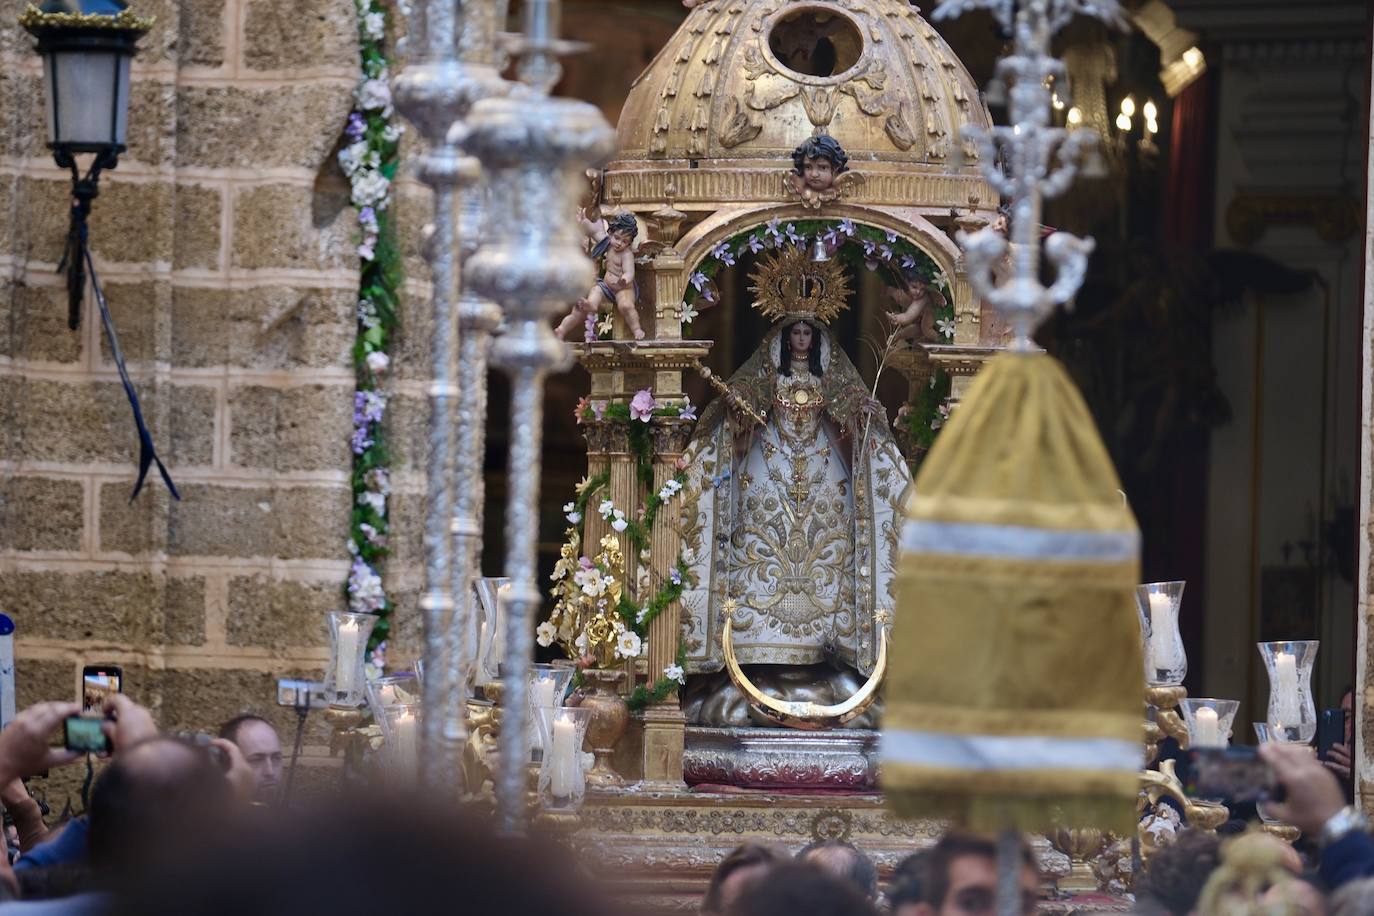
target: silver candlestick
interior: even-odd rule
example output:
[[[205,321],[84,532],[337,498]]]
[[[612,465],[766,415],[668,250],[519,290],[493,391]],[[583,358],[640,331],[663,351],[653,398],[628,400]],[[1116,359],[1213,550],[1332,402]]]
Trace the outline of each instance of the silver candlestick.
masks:
[[[506,574],[510,579],[503,678],[500,772],[496,784],[499,828],[507,834],[523,833],[526,819],[526,761],[529,755],[527,681],[533,650],[533,615],[541,600],[535,577],[544,380],[548,373],[571,364],[569,349],[553,336],[548,320],[589,289],[595,276],[570,216],[575,211],[583,170],[607,159],[613,148],[613,132],[597,108],[584,102],[547,96],[560,47],[553,32],[558,4],[550,0],[527,2],[520,73],[527,81],[518,94],[481,101],[473,108],[465,148],[479,158],[488,176],[491,209],[503,218],[491,221],[479,250],[466,261],[466,280],[473,292],[502,305],[507,328],[493,346],[492,361],[512,378],[506,528]]]
[[[1049,288],[1040,283],[1040,221],[1044,199],[1059,196],[1071,185],[1085,156],[1095,156],[1100,138],[1086,127],[1071,132],[1051,125],[1052,84],[1068,79],[1063,63],[1050,55],[1051,37],[1077,14],[1093,16],[1114,25],[1124,26],[1116,0],[944,0],[935,11],[935,19],[950,18],[974,9],[988,9],[1014,37],[1014,52],[997,62],[993,86],[1010,86],[1009,125],[986,129],[964,126],[964,134],[979,145],[981,171],[994,188],[1010,201],[1011,271],[999,286],[993,271],[1005,263],[1009,242],[1002,234],[990,227],[971,234],[958,234],[966,253],[970,281],[976,294],[1006,316],[1014,333],[1012,350],[1035,350],[1031,334],[1056,306],[1067,303],[1081,286],[1094,241],[1058,231],[1045,240],[1044,254],[1057,270],[1055,282]],[[1058,91],[1062,99],[1067,94],[1062,84]]]
[[[458,252],[454,210],[458,188],[472,189],[480,179],[480,163],[460,151],[461,123],[477,100],[502,91],[495,30],[504,17],[504,3],[486,0],[417,0],[412,9],[408,38],[412,58],[394,84],[397,106],[425,138],[427,151],[416,160],[417,175],[434,190],[434,213],[423,255],[431,266],[433,329],[431,340],[433,373],[425,534],[425,593],[421,601],[426,676],[423,693],[421,776],[431,791],[462,791],[462,755],[465,742],[467,632],[475,615],[470,592],[476,553],[467,534],[478,526],[462,522],[474,515],[466,483],[469,470],[474,402],[485,404],[485,393],[472,390],[465,370],[455,384],[456,322],[472,311],[471,303],[458,299]],[[455,431],[459,445],[455,463]]]

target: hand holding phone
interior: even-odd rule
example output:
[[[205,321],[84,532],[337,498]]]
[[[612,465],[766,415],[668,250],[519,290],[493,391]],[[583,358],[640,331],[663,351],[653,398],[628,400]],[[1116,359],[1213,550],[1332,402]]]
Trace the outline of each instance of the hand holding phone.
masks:
[[[1257,754],[1257,748],[1242,746],[1198,748],[1190,751],[1191,777],[1187,788],[1188,794],[1198,798],[1236,803],[1282,801],[1284,790],[1269,764]]]
[[[1272,767],[1277,779],[1286,788],[1287,798],[1282,804],[1271,806],[1275,817],[1294,825],[1310,836],[1316,836],[1329,819],[1345,806],[1345,796],[1335,776],[1321,764],[1306,746],[1271,742],[1260,746],[1259,755]]]
[[[106,702],[112,696],[122,693],[122,668],[110,664],[84,665],[82,677],[82,696],[81,703],[83,712],[98,714],[103,709]]]
[[[15,719],[0,735],[0,783],[35,775],[53,767],[68,763],[79,758],[79,754],[50,746],[50,738],[67,716],[80,712],[78,703],[46,702],[29,707],[18,714]]]

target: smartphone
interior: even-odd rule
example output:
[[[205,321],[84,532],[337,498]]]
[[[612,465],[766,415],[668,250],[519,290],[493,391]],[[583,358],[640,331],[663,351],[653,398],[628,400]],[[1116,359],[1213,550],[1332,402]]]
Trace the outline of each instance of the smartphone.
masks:
[[[1319,717],[1317,733],[1317,752],[1318,758],[1324,760],[1328,759],[1329,751],[1333,744],[1343,744],[1345,740],[1345,710],[1338,708],[1328,708],[1322,710]]]
[[[1260,758],[1256,747],[1238,746],[1223,748],[1201,748],[1190,751],[1190,778],[1185,790],[1192,797],[1211,800],[1222,800],[1232,803],[1283,801],[1284,791],[1268,764]]]
[[[102,725],[106,721],[103,717],[77,714],[67,717],[64,721],[64,747],[68,750],[86,753],[107,753],[112,750],[109,739],[102,729]]]
[[[81,704],[83,712],[102,712],[104,703],[110,696],[122,692],[122,668],[114,665],[88,665],[83,667]]]

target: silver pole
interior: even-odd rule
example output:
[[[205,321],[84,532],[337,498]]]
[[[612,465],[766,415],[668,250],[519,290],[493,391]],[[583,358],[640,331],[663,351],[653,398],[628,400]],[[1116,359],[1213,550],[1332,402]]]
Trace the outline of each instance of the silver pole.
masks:
[[[413,8],[410,30],[416,58],[395,81],[395,96],[398,109],[424,137],[428,151],[415,162],[418,177],[434,190],[434,213],[424,254],[431,267],[432,354],[431,417],[427,466],[427,508],[424,534],[425,556],[425,592],[421,600],[426,679],[424,687],[420,762],[422,783],[437,790],[453,778],[457,768],[449,764],[441,750],[443,725],[442,705],[446,667],[445,636],[453,610],[448,506],[453,434],[451,403],[456,393],[454,374],[455,351],[453,303],[456,291],[453,203],[461,166],[457,148],[448,141],[449,127],[461,113],[449,90],[456,76],[457,0],[418,0]]]
[[[525,832],[526,761],[529,755],[527,685],[533,647],[532,619],[541,601],[536,572],[544,378],[572,363],[568,349],[552,335],[549,319],[589,288],[594,278],[592,264],[581,248],[572,219],[582,172],[610,154],[614,135],[598,110],[585,102],[547,97],[559,47],[555,36],[547,32],[557,20],[555,0],[539,0],[542,11],[524,37],[521,73],[528,79],[519,97],[485,99],[473,108],[466,148],[480,158],[489,178],[491,213],[501,212],[466,265],[467,282],[474,294],[500,303],[506,318],[506,330],[492,345],[492,362],[510,376],[512,385],[508,469],[505,575],[510,578],[503,680],[500,770],[496,781],[498,826],[508,836]]]
[[[1022,838],[1016,830],[1006,830],[999,835],[997,843],[997,916],[1023,916],[1021,902],[1020,879],[1023,866],[1022,857]]]

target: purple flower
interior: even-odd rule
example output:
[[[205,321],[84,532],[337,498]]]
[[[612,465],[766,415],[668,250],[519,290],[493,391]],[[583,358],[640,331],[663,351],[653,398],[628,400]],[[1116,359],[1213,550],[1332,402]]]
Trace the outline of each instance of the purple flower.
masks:
[[[896,233],[890,230],[885,232],[886,241],[889,243],[894,243],[894,244],[898,241],[898,237]]]
[[[795,244],[800,244],[804,242],[804,237],[798,234],[794,224],[789,223],[785,228],[785,232],[787,239]]]
[[[766,246],[770,248],[776,247],[782,243],[782,234],[779,228],[779,218],[774,218],[768,222],[763,234],[763,241]]]
[[[679,409],[678,418],[688,420],[696,420],[697,416],[695,406],[691,403],[689,398],[684,397],[684,403]]]
[[[360,209],[358,218],[361,225],[364,227],[375,231],[377,227],[377,218],[375,209],[371,206],[366,206]]]
[[[607,401],[603,400],[593,400],[590,404],[595,419],[600,420],[603,418],[608,405]]]
[[[900,261],[900,266],[905,270],[914,270],[917,265],[915,258],[909,254],[903,256]]]
[[[681,585],[683,581],[682,575],[679,569],[675,567],[670,571],[670,581],[675,585]]]
[[[646,423],[650,421],[654,409],[658,406],[652,394],[651,390],[646,388],[639,391],[634,395],[630,405],[630,412],[632,420],[639,420]]]
[[[838,228],[839,233],[849,237],[853,237],[856,230],[855,225],[852,220],[846,218],[840,221]]]
[[[689,279],[690,284],[700,293],[708,281],[708,277],[703,272],[697,271],[692,274]]]
[[[364,427],[358,427],[353,433],[350,441],[352,450],[355,455],[360,455],[373,445],[373,441],[368,435],[368,430]]]
[[[879,255],[883,261],[890,261],[893,256],[893,249],[888,245],[884,244],[879,246]]]
[[[345,131],[348,137],[352,140],[356,141],[362,138],[365,132],[366,126],[365,122],[361,114],[355,111],[351,113],[346,126]]]
[[[356,391],[355,395],[354,416],[355,425],[379,422],[382,418],[386,405],[386,397],[374,391]]]
[[[727,266],[733,266],[736,262],[734,255],[730,249],[728,243],[723,243],[712,250],[712,256]]]
[[[764,245],[758,236],[751,236],[748,240],[747,245],[750,251],[754,253],[757,253],[763,249]]]
[[[584,338],[585,342],[589,343],[597,341],[598,337],[596,328],[597,320],[597,314],[593,312],[587,314],[584,324]]]

